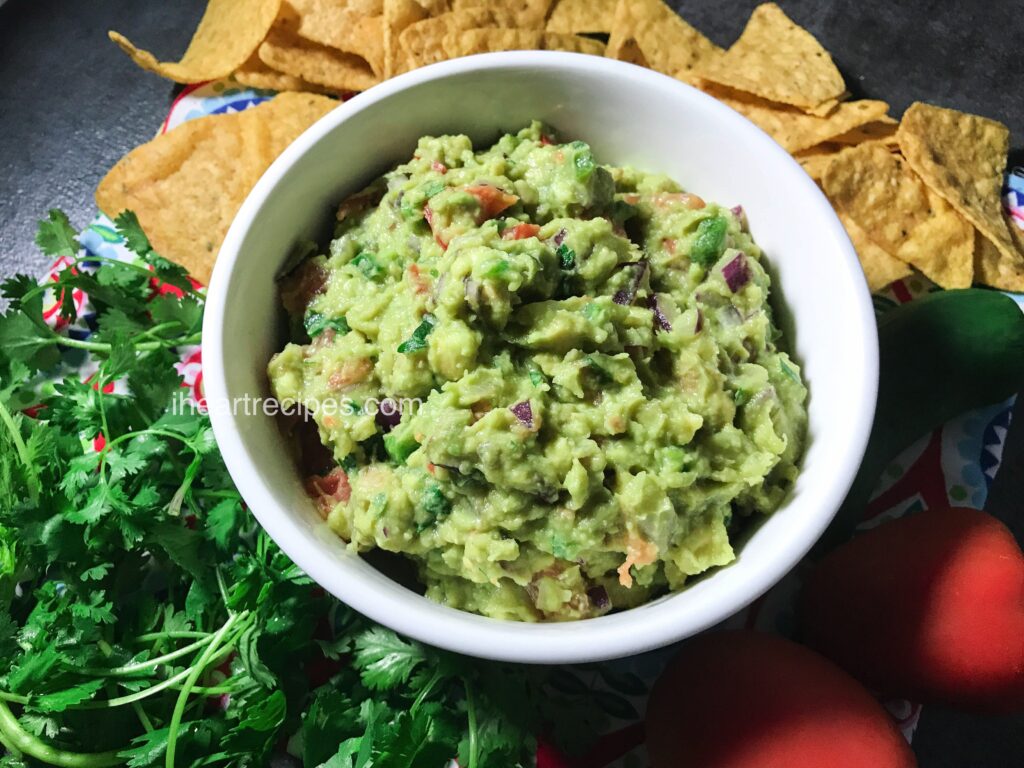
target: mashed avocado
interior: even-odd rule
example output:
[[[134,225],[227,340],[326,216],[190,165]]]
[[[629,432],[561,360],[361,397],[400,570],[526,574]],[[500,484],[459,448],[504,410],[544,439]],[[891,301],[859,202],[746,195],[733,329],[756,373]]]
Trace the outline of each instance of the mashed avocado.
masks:
[[[780,335],[768,303],[770,281],[741,211],[705,202],[664,176],[599,164],[585,142],[560,143],[539,123],[476,153],[466,135],[422,138],[413,158],[342,204],[330,252],[307,259],[282,280],[282,300],[292,319],[296,339],[270,360],[269,375],[275,397],[310,413],[336,467],[312,475],[306,484],[332,528],[357,551],[379,549],[406,555],[416,563],[428,596],[446,605],[498,618],[530,621],[579,619],[637,605],[735,557],[729,538],[750,518],[778,508],[797,474],[806,431],[806,391],[797,365],[777,345]]]

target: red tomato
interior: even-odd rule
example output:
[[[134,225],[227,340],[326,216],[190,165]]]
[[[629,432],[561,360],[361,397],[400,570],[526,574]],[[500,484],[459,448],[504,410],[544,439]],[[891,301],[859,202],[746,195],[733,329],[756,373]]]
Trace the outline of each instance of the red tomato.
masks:
[[[336,467],[325,476],[313,475],[306,479],[305,486],[308,495],[313,498],[322,517],[326,519],[330,512],[338,503],[347,502],[351,495],[351,488],[347,475],[341,467]]]
[[[747,631],[708,633],[688,642],[658,680],[651,694],[646,717],[647,745],[652,768],[913,768],[916,764],[912,752],[886,712],[866,690],[836,666],[814,652],[777,636]]]
[[[481,210],[479,219],[481,222],[493,218],[516,203],[520,199],[515,195],[508,193],[494,186],[483,184],[465,186],[465,191],[473,196],[478,200]]]
[[[414,287],[414,292],[420,294],[427,293],[430,288],[429,281],[422,275],[418,265],[414,263],[409,265],[407,269]]]
[[[502,233],[502,239],[507,240],[516,240],[525,239],[536,236],[540,229],[540,226],[528,223],[521,223],[505,229]]]
[[[883,524],[851,540],[824,558],[811,573],[801,596],[802,629],[808,642],[876,690],[922,701],[993,710],[1024,709],[1024,555],[1010,531],[994,517],[972,508],[945,508],[925,511]]]
[[[443,250],[447,250],[447,243],[441,237],[439,233],[435,228],[434,214],[432,209],[429,204],[424,206],[423,214],[434,237],[435,241]]]

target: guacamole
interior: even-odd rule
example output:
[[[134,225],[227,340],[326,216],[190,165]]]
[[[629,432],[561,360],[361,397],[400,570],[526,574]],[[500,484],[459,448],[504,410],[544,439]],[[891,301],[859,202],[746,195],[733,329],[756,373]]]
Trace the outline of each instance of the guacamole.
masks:
[[[797,364],[783,350],[768,299],[771,282],[740,208],[725,208],[684,191],[666,176],[600,164],[584,141],[564,142],[538,122],[477,152],[466,136],[422,137],[413,157],[340,205],[336,236],[326,253],[308,257],[281,279],[281,298],[293,322],[294,339],[268,363],[273,395],[312,420],[331,460],[308,474],[307,488],[332,529],[356,551],[381,550],[410,557],[430,599],[496,618],[529,621],[581,619],[637,605],[735,557],[731,539],[751,518],[775,511],[793,484],[805,442],[807,393]]]

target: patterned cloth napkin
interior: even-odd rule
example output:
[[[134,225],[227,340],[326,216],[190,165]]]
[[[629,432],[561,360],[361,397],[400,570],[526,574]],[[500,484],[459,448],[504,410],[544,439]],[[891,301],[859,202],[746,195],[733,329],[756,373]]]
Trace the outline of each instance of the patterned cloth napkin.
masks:
[[[861,529],[872,527],[887,519],[947,503],[983,508],[1000,464],[1014,400],[1010,400],[959,416],[903,452],[887,471],[867,509]],[[605,749],[617,751],[613,744],[635,742],[648,689],[675,649],[671,647],[625,659],[593,665],[587,671],[566,668],[564,678],[566,687],[586,686],[593,691],[595,706],[601,706],[622,730],[608,737]],[[273,92],[239,88],[231,82],[220,81],[186,88],[175,101],[161,128],[161,134],[188,120],[207,115],[240,111],[273,97]],[[751,627],[790,635],[794,625],[793,602],[799,587],[799,567],[758,600],[723,624],[730,627]],[[123,260],[134,260],[109,220],[100,214],[82,234],[80,243],[88,253]],[[893,284],[873,298],[877,315],[937,288],[917,274]],[[1008,173],[1003,201],[1012,221],[1024,231],[1024,168]],[[178,368],[196,401],[203,401],[201,348],[180,349]],[[96,364],[81,350],[66,350],[57,379],[74,375],[86,379],[96,371]],[[883,701],[910,741],[922,709],[910,701]],[[88,338],[96,321],[87,297],[79,291],[74,297],[81,318],[68,332],[77,338]],[[600,745],[577,768],[602,768],[612,755]],[[641,748],[611,765],[633,768],[647,765]],[[57,328],[61,325],[55,296],[50,298],[47,320]],[[538,753],[538,768],[556,768],[562,763],[550,755]],[[63,258],[54,263],[44,280],[49,280],[67,263]],[[1013,296],[1024,308],[1024,295]],[[102,449],[102,438],[97,438],[96,450]]]

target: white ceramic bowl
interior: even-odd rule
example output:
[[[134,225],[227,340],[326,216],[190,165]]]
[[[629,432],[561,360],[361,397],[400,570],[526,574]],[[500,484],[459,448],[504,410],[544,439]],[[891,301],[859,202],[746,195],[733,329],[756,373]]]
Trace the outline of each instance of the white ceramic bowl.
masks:
[[[203,332],[204,383],[217,440],[231,475],[254,514],[281,548],[322,587],[373,620],[430,644],[474,656],[533,663],[583,662],[634,654],[690,636],[725,619],[770,588],[803,557],[834,516],[859,466],[872,423],[877,385],[877,337],[871,302],[853,247],[824,196],[796,162],[764,133],[732,110],[685,84],[643,68],[596,57],[552,52],[515,52],[469,57],[434,65],[397,77],[347,101],[308,130],[271,166],[244,203],[224,242],[210,284]],[[744,543],[735,562],[684,590],[634,609],[589,620],[555,624],[528,624],[495,620],[440,606],[392,581],[346,549],[313,509],[273,416],[233,413],[224,405],[235,398],[268,396],[266,361],[284,344],[283,319],[273,277],[298,239],[329,236],[333,208],[375,176],[410,157],[419,136],[465,132],[481,147],[537,117],[567,136],[588,141],[599,161],[663,172],[706,199],[745,208],[753,236],[766,252],[775,279],[774,300],[786,308],[791,343],[809,385],[809,440],[803,468],[790,499]]]

